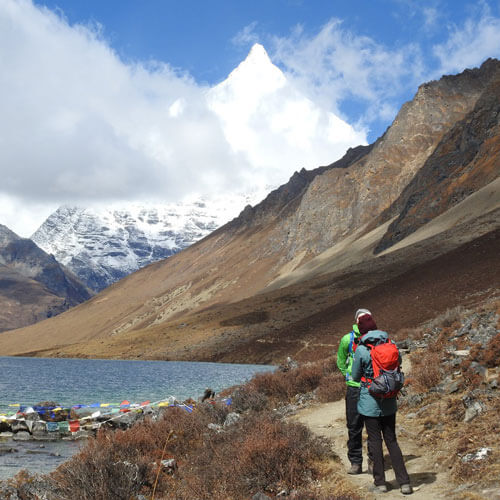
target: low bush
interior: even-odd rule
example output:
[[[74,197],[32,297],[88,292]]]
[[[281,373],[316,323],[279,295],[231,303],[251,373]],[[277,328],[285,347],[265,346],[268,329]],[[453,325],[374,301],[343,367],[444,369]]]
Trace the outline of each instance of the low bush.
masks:
[[[319,385],[317,389],[317,397],[320,402],[331,402],[339,400],[343,398],[345,394],[345,380],[341,373],[337,372],[338,373],[332,373],[323,377],[320,381]]]
[[[498,334],[492,338],[485,349],[483,349],[483,358],[485,365],[489,368],[494,368],[500,366],[500,334]]]
[[[324,368],[322,363],[308,363],[286,372],[278,371],[270,373],[270,372],[257,375],[248,383],[254,390],[263,394],[269,398],[274,402],[288,402],[297,394],[302,394],[310,392],[316,389],[319,385],[324,373]]]
[[[437,385],[442,381],[443,375],[441,371],[441,360],[443,355],[442,346],[438,341],[428,347],[426,350],[417,352],[410,355],[412,365],[411,370],[411,381],[416,390],[427,391]]]
[[[249,385],[245,385],[235,389],[232,394],[232,404],[231,406],[234,411],[241,413],[248,411],[255,411],[257,412],[262,411],[268,408],[269,402],[268,398],[262,393],[256,390],[255,387]]]
[[[269,413],[259,415],[251,414],[241,420],[240,425],[232,426],[227,432],[210,435],[205,446],[190,457],[189,472],[182,473],[182,481],[177,484],[175,497],[167,494],[167,498],[188,499],[194,498],[247,499],[258,491],[275,492],[282,488],[289,489],[302,486],[318,476],[318,471],[314,463],[330,454],[329,447],[320,439],[312,436],[309,430],[300,424],[288,423],[275,418]]]
[[[269,412],[250,413],[221,432],[209,431],[205,409],[188,414],[182,410],[168,409],[161,420],[137,425],[126,431],[101,431],[95,439],[91,439],[82,451],[60,467],[52,474],[58,499],[107,500],[136,498],[140,494],[151,495],[161,459],[175,458],[178,467],[174,473],[160,472],[156,490],[156,498],[190,499],[195,498],[244,500],[259,491],[275,492],[280,488],[292,489],[307,484],[319,474],[315,464],[331,454],[329,447],[320,438],[314,437],[304,425],[282,421]]]

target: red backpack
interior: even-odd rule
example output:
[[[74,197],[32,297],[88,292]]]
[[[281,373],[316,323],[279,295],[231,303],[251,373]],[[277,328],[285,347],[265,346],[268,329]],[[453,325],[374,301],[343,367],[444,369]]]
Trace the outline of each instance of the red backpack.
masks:
[[[368,389],[371,395],[378,398],[395,398],[404,384],[404,375],[400,368],[399,357],[399,352],[395,343],[391,339],[382,340],[374,345],[364,342],[362,338],[359,343],[368,348],[371,357],[373,373],[373,378],[362,377],[361,380]]]

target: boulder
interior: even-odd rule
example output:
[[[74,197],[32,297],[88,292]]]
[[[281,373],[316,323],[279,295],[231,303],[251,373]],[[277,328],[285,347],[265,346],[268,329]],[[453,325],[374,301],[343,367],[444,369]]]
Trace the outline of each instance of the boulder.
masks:
[[[238,413],[234,412],[232,412],[227,415],[225,420],[224,423],[224,427],[227,427],[232,425],[236,423],[241,417]]]
[[[32,437],[30,433],[26,431],[17,431],[19,432],[15,433],[12,439],[16,441],[26,441],[31,440]]]

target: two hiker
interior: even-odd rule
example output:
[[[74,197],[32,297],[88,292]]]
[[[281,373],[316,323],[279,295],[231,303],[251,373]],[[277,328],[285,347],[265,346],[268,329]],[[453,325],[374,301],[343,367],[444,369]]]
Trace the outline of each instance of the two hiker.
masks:
[[[388,339],[387,332],[379,331],[369,309],[358,309],[355,315],[355,323],[351,332],[342,337],[337,354],[337,365],[346,379],[346,417],[348,432],[348,458],[351,463],[350,474],[360,474],[362,470],[362,432],[365,424],[368,435],[368,472],[373,474],[376,492],[386,492],[382,437],[389,452],[396,479],[403,494],[412,494],[412,489],[401,451],[397,442],[395,430],[395,420],[397,408],[396,391],[376,397],[370,393],[369,386],[375,376],[370,351],[379,344],[392,344]],[[398,351],[396,362],[399,367],[401,360]]]

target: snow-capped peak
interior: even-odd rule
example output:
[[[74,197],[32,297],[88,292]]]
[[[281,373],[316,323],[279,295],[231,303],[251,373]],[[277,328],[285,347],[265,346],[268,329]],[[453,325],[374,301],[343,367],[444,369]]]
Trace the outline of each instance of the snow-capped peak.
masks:
[[[98,291],[129,274],[150,263],[166,258],[199,240],[238,215],[245,205],[258,203],[270,189],[256,190],[247,195],[229,194],[216,198],[198,198],[178,203],[126,203],[103,206],[89,206],[85,207],[65,205],[55,211],[32,236],[32,240],[48,253],[53,254],[57,260],[67,266],[91,288]]]

